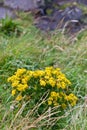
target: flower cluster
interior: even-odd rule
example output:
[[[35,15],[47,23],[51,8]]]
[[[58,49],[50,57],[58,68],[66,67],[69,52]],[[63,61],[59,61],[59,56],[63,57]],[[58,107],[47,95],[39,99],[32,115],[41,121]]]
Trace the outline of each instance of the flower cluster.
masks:
[[[64,110],[70,103],[71,106],[75,106],[78,99],[73,93],[67,94],[63,92],[58,92],[52,91],[49,98],[48,99],[48,104],[51,105],[53,104],[55,106],[61,105],[61,106]]]
[[[48,105],[54,106],[61,105],[61,107],[65,109],[68,105],[69,103],[72,106],[76,105],[76,103],[78,99],[73,93],[69,93],[68,89],[71,84],[71,83],[61,71],[60,68],[47,67],[43,70],[37,70],[33,71],[24,69],[18,69],[17,72],[14,73],[14,75],[8,78],[8,82],[11,82],[12,88],[12,96],[14,96],[16,100],[21,101],[24,96],[28,96],[33,95],[32,97],[32,101],[35,96],[37,100],[41,95],[42,95],[48,90],[49,90],[48,101]]]

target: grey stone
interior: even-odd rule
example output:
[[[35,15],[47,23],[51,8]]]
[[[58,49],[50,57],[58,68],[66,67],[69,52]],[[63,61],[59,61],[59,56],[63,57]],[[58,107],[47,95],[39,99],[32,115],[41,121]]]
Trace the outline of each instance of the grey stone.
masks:
[[[14,12],[10,9],[2,6],[0,6],[0,19],[5,19],[7,16],[13,19],[17,17],[16,16]]]
[[[78,3],[82,4],[87,5],[87,0],[77,0]]]
[[[83,15],[82,10],[77,7],[73,6],[74,7],[67,7],[63,13],[62,14],[63,16],[67,16],[70,20],[80,20],[81,19]]]
[[[20,9],[18,10],[28,11],[34,9],[39,7],[37,6],[43,6],[44,4],[44,0],[4,0],[4,5],[10,7],[14,9]]]
[[[62,29],[64,28],[68,30],[68,32],[75,33],[81,30],[82,26],[81,22],[80,24],[80,19],[81,19],[83,15],[82,16],[82,12],[79,8],[75,7],[67,7],[66,9],[61,11],[62,10],[58,10],[54,11],[54,12],[51,17],[47,16],[45,17],[43,16],[39,18],[37,23],[36,26],[37,27],[41,29],[42,30],[46,31],[50,30],[51,31],[57,29]]]
[[[60,5],[60,6],[65,4],[70,3],[76,2],[76,0],[53,0],[56,4]]]

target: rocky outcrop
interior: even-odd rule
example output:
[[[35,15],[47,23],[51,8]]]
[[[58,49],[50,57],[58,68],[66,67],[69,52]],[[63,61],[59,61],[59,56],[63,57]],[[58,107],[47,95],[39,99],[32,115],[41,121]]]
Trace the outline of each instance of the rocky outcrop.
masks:
[[[49,7],[45,9],[46,14],[45,12],[44,15],[45,16],[40,16],[39,18],[39,14],[35,22],[36,27],[40,28],[42,30],[46,31],[58,29],[62,29],[64,31],[72,34],[77,32],[79,31],[87,25],[87,21],[85,24],[83,18],[86,18],[87,16],[87,15],[84,14],[82,9],[80,7],[79,9],[78,3],[85,4],[86,6],[86,0],[82,1],[82,2],[79,0],[53,0],[51,5],[51,7],[49,10]],[[49,12],[50,10],[50,15],[49,16]]]
[[[80,8],[79,8],[78,4],[81,4],[87,6],[87,0],[4,0],[4,2],[2,2],[3,0],[1,1],[0,10],[0,19],[5,18],[7,16],[12,17],[10,18],[15,18],[15,15],[14,10],[29,11],[33,11],[35,18],[35,23],[34,21],[35,26],[42,30],[47,31],[58,29],[66,30],[66,28],[68,32],[75,33],[82,29],[87,23],[87,21],[84,19],[87,19],[87,14],[84,14],[82,9]]]
[[[67,31],[70,31],[72,33],[78,32],[83,27],[81,22],[80,20],[83,16],[82,12],[79,8],[75,7],[68,7],[64,10],[58,10],[54,11],[54,13],[50,16],[46,16],[38,17],[35,22],[36,27],[40,28],[42,30],[46,31],[58,29],[66,29],[67,27]]]

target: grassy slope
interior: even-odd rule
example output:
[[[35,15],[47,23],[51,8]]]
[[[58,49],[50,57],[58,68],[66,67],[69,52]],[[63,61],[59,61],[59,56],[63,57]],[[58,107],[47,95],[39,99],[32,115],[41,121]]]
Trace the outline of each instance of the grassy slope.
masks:
[[[3,111],[1,110],[0,112],[2,115],[0,118],[2,119],[3,115],[5,109],[6,112],[9,108],[9,102],[7,106],[7,103],[10,99],[10,89],[6,81],[9,76],[12,75],[17,68],[21,68],[24,67],[28,69],[43,68],[46,66],[52,66],[60,67],[65,74],[67,75],[68,79],[70,79],[72,83],[73,91],[82,99],[79,102],[78,106],[82,105],[81,102],[84,101],[84,96],[86,95],[87,89],[86,90],[87,82],[86,83],[87,72],[87,31],[85,31],[79,34],[77,39],[76,42],[72,42],[68,40],[69,39],[58,32],[56,32],[56,31],[51,34],[41,32],[32,25],[32,18],[27,14],[20,17],[22,18],[18,20],[18,21],[21,25],[23,29],[23,32],[19,38],[11,37],[5,37],[1,35],[0,38],[0,84],[1,82],[0,89],[0,98],[1,102],[0,103],[0,107],[4,109]],[[83,121],[84,112],[83,114],[83,108],[80,107],[72,113],[72,118],[71,127],[67,126],[66,130],[79,130],[77,129],[86,130],[86,127],[87,119],[85,115],[84,124]],[[7,128],[6,127],[3,123],[2,126],[1,130],[3,127],[3,130]],[[76,115],[79,115],[79,121],[76,116]],[[8,124],[8,121],[5,122]]]

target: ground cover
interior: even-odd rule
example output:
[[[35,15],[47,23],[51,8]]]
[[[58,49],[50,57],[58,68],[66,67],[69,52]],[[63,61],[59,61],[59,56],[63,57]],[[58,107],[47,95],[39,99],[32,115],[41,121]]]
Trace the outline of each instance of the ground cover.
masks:
[[[87,125],[87,119],[86,115],[87,115],[86,105],[87,101],[86,97],[87,87],[86,89],[87,83],[87,48],[87,31],[85,30],[72,38],[68,38],[68,36],[64,36],[62,33],[57,30],[53,32],[49,33],[49,32],[46,33],[39,30],[32,25],[33,18],[32,18],[31,14],[25,13],[19,14],[19,18],[15,21],[21,26],[22,32],[20,36],[16,37],[15,35],[11,36],[7,36],[3,34],[3,32],[0,33],[0,129],[3,130],[20,130],[24,128],[25,130],[31,129],[31,130],[36,129],[45,129],[43,130],[49,129],[46,125],[42,128],[41,125],[43,121],[41,120],[34,119],[33,115],[28,115],[24,118],[21,114],[23,109],[26,104],[19,109],[18,108],[15,112],[14,110],[14,106],[11,104],[15,104],[11,95],[11,87],[7,82],[7,78],[12,75],[19,68],[23,68],[35,70],[36,69],[43,69],[46,67],[52,66],[56,67],[61,68],[62,72],[67,75],[66,76],[72,83],[73,92],[77,95],[79,99],[78,104],[72,109],[71,107],[70,109],[64,112],[69,114],[69,118],[66,118],[66,122],[65,123],[63,119],[58,125],[65,130],[86,130],[87,128],[86,123]],[[25,119],[26,125],[27,123],[26,128],[27,129],[22,125]],[[57,130],[59,128],[55,126],[54,128],[49,128],[50,129],[48,130],[53,129]],[[34,125],[29,125],[29,121],[33,124]],[[37,128],[31,128],[35,126],[36,127],[37,125]],[[18,124],[20,126],[17,128]],[[47,120],[48,118],[44,119]]]

